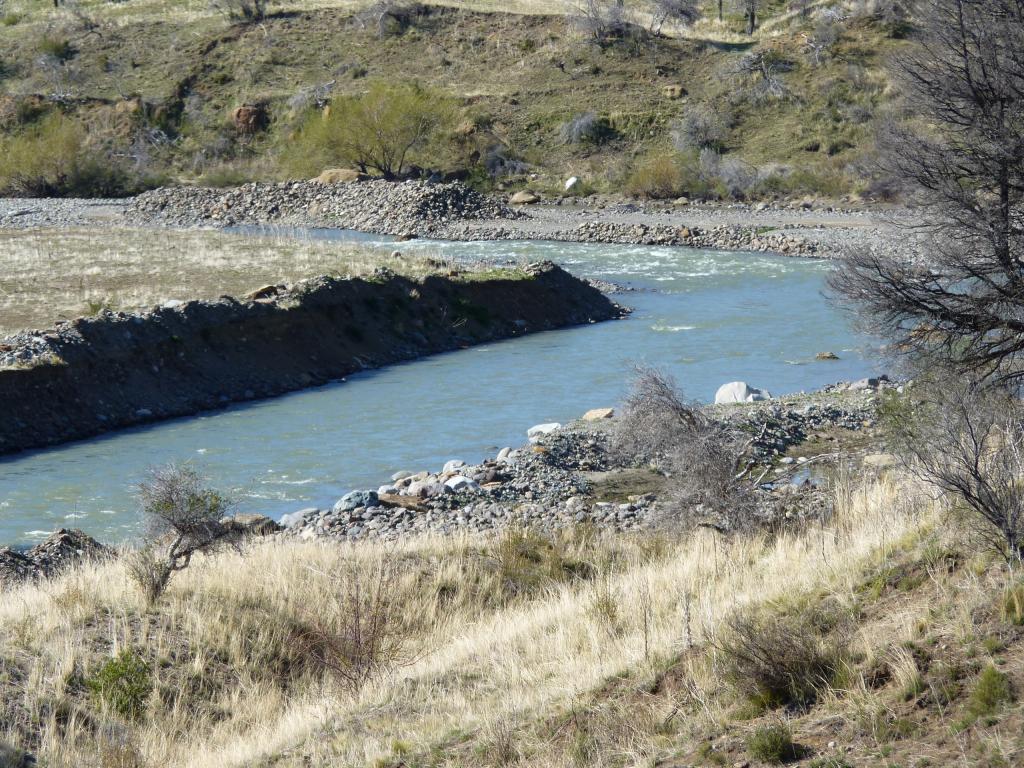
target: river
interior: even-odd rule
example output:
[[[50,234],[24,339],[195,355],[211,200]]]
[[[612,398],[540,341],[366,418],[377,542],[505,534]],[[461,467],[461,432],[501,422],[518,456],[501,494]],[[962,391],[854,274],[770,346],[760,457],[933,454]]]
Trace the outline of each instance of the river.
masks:
[[[822,294],[828,263],[770,255],[661,247],[534,242],[460,243],[415,242],[398,245],[403,251],[426,250],[451,257],[555,261],[576,273],[631,285],[640,290],[616,297],[635,310],[629,319],[539,334],[451,353],[353,376],[328,386],[0,460],[0,543],[31,543],[58,527],[78,527],[104,541],[130,540],[139,524],[133,490],[148,468],[171,461],[192,461],[237,499],[239,510],[277,516],[303,507],[328,505],[352,488],[377,488],[396,470],[437,469],[451,457],[474,462],[504,446],[523,444],[527,427],[543,422],[571,420],[590,408],[620,403],[634,364],[656,365],[674,375],[689,396],[707,402],[721,383],[740,379],[778,394],[812,389],[838,380],[864,377],[875,371],[869,340],[857,334]],[[815,354],[835,351],[840,361],[815,361]],[[349,238],[348,234],[315,232],[314,237]]]

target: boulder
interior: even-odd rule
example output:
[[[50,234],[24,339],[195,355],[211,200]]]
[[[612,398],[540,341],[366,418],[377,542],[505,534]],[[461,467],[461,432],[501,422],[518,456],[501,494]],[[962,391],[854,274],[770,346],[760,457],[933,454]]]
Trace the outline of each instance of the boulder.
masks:
[[[531,442],[542,436],[553,432],[561,428],[562,424],[554,422],[552,423],[546,423],[533,426],[527,431],[527,435]]]
[[[232,123],[237,133],[252,135],[266,128],[269,122],[266,106],[261,104],[245,104],[233,110],[231,114]]]
[[[463,460],[454,459],[449,461],[444,465],[443,469],[443,473],[453,473],[467,465]]]
[[[815,359],[819,361],[835,361],[840,360],[839,356],[829,350],[828,352],[820,352],[816,354]]]
[[[320,512],[319,508],[312,507],[303,509],[283,515],[279,521],[281,526],[289,529],[301,526],[308,520],[317,516]]]
[[[564,189],[567,193],[579,186],[580,180],[577,176],[573,176],[566,181],[564,185]]]
[[[457,475],[446,481],[445,488],[453,492],[470,491],[475,491],[480,489],[479,484],[473,480],[462,475]]]
[[[878,390],[884,382],[889,382],[888,377],[884,375],[876,378],[867,378],[856,381],[849,385],[849,389],[853,391]]]
[[[333,510],[335,513],[348,512],[360,507],[368,507],[376,505],[378,501],[378,495],[375,491],[357,490],[347,494],[334,505]]]
[[[408,478],[413,477],[414,473],[407,471],[398,471],[393,474],[390,479],[394,482],[398,482],[404,480]]]
[[[536,194],[532,192],[524,190],[516,193],[509,200],[510,204],[515,205],[528,205],[535,204],[540,202],[540,197]]]
[[[753,388],[744,382],[731,382],[721,386],[716,393],[715,400],[715,404],[747,403],[766,400],[771,398],[771,394],[766,391]]]
[[[283,530],[283,526],[266,516],[259,514],[239,514],[221,521],[228,525],[236,532],[245,536],[266,536]]]
[[[386,507],[396,507],[408,509],[414,511],[426,511],[427,507],[416,498],[394,494],[384,494],[379,497],[379,503]]]
[[[321,174],[311,180],[326,185],[339,184],[347,184],[360,181],[364,177],[358,171],[351,169],[325,169]]]
[[[582,417],[584,421],[599,421],[613,418],[615,413],[613,408],[599,408],[587,411]]]
[[[684,86],[676,84],[677,85],[668,85],[662,87],[662,95],[666,98],[672,100],[677,100],[682,98],[687,95],[687,90]]]
[[[86,559],[95,559],[108,555],[110,551],[97,541],[79,529],[58,529],[43,541],[30,549],[26,554],[33,562],[38,572],[45,576],[51,576],[68,566]]]

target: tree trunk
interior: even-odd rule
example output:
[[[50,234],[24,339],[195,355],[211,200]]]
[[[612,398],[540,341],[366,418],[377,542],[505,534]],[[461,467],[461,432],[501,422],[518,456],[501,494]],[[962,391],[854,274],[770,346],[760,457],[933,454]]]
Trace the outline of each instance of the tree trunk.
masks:
[[[747,12],[747,35],[752,35],[756,28],[756,9],[750,8]]]
[[[724,0],[718,0],[718,21],[721,22],[724,20],[723,7]]]

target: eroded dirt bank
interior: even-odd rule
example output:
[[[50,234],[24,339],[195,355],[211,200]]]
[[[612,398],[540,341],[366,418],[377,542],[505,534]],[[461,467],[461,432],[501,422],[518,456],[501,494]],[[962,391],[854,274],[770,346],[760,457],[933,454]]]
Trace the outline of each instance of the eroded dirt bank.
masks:
[[[85,438],[117,428],[197,413],[233,402],[268,397],[329,382],[355,372],[439,352],[540,331],[621,317],[624,311],[597,290],[549,262],[517,270],[431,276],[416,280],[381,271],[370,278],[343,279],[320,277],[291,286],[264,289],[242,300],[227,297],[211,302],[196,301],[139,314],[112,313],[76,320],[41,334],[20,334],[0,344],[0,398],[5,416],[0,422],[0,454]]]

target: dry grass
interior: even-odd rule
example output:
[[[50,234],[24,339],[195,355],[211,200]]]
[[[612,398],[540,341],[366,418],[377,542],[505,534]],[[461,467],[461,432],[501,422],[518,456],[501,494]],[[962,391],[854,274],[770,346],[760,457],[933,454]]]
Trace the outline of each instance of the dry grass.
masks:
[[[532,765],[565,765],[598,749],[597,766],[612,758],[593,739],[616,723],[617,754],[635,761],[658,752],[674,707],[687,728],[723,717],[718,680],[707,660],[717,628],[734,609],[812,592],[852,596],[861,574],[915,539],[932,515],[890,478],[842,493],[832,526],[778,537],[727,540],[703,535],[682,540],[606,537],[581,529],[551,543],[520,534],[500,540],[409,540],[394,547],[277,543],[207,559],[182,574],[155,609],[147,613],[118,563],[91,566],[52,583],[8,593],[0,604],[0,680],[9,740],[14,741],[19,723],[38,722],[39,752],[50,765],[88,765],[109,743],[113,728],[147,766],[249,766],[276,755],[276,765],[364,765],[408,755],[433,756],[438,764],[461,764],[473,756],[497,765],[513,754],[530,752]],[[295,640],[309,616],[326,623],[342,621],[329,574],[351,568],[374,570],[385,560],[398,564],[398,619],[416,662],[351,694],[308,663]],[[146,719],[125,725],[81,692],[75,681],[130,646],[152,662],[155,684]],[[686,696],[619,710],[613,701],[580,714],[575,707],[620,675],[649,680],[692,646],[706,653],[683,662]],[[571,712],[565,728],[541,738],[542,725]],[[514,725],[525,729],[513,740],[506,731]]]
[[[20,329],[51,327],[56,320],[69,319],[109,309],[126,311],[152,307],[173,299],[183,301],[227,295],[240,296],[269,284],[277,284],[320,275],[357,275],[370,273],[380,265],[400,274],[419,276],[439,269],[439,261],[425,256],[394,258],[391,251],[351,245],[270,237],[258,238],[207,231],[83,229],[54,231],[0,232],[0,335]]]

